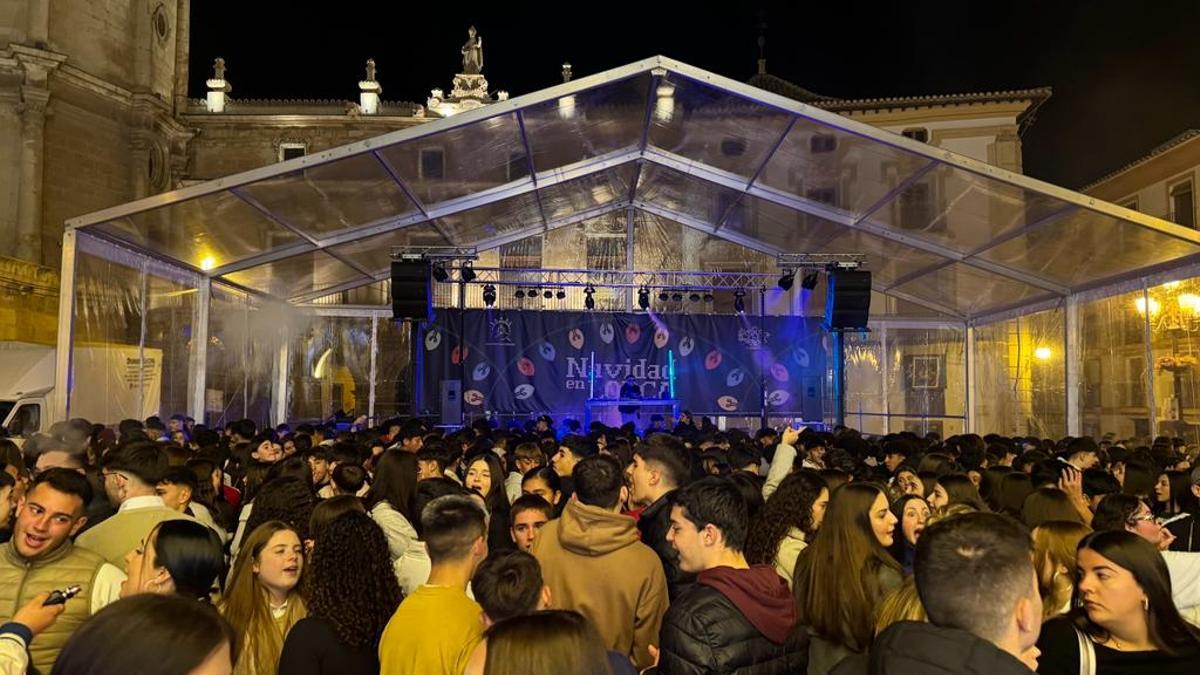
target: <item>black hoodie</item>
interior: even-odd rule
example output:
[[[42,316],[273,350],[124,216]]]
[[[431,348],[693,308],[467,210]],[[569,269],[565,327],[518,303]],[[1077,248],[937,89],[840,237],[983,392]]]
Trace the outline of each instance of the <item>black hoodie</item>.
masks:
[[[894,624],[880,634],[873,643],[868,656],[858,655],[846,659],[831,671],[831,675],[1034,675],[1021,661],[991,643],[963,630],[938,627],[928,623],[906,621]]]

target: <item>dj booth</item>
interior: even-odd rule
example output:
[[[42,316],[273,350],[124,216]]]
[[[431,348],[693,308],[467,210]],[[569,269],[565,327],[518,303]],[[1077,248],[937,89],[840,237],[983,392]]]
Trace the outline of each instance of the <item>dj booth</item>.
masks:
[[[644,408],[669,408],[671,412],[671,420],[678,419],[680,407],[679,399],[633,399],[620,398],[616,399],[588,399],[585,404],[585,413],[584,428],[589,429],[595,408],[628,407],[637,407],[640,413]]]

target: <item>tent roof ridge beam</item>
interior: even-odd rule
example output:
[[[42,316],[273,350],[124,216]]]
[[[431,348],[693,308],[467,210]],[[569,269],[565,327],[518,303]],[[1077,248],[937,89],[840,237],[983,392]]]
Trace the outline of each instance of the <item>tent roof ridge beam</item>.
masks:
[[[644,154],[648,144],[648,139],[655,102],[654,98],[657,87],[662,78],[657,72],[652,72],[647,88],[646,103],[643,119],[643,123],[637,148],[640,154]],[[636,165],[629,189],[628,199],[632,201],[636,198],[636,194],[640,180],[643,164],[640,160]]]

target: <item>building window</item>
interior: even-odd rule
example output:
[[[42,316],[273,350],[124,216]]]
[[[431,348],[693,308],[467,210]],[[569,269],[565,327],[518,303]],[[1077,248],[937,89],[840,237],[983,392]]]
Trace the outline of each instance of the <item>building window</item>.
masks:
[[[822,204],[831,205],[836,205],[836,189],[831,187],[825,187],[821,188],[813,188],[806,191],[805,197],[811,201]]]
[[[278,145],[278,161],[285,161],[305,156],[307,151],[307,145],[302,142],[285,142]]]
[[[1125,358],[1125,375],[1126,383],[1124,404],[1128,407],[1147,407],[1146,392],[1146,378],[1145,359],[1141,356],[1133,356]]]
[[[817,154],[833,152],[836,148],[837,144],[837,138],[831,135],[819,134],[814,134],[810,139],[810,149],[812,154]]]
[[[929,226],[933,219],[933,212],[930,184],[918,182],[911,185],[899,195],[899,224],[901,228],[910,230],[923,229]]]
[[[510,153],[506,168],[507,181],[512,181],[529,176],[528,160],[523,152],[521,153]]]
[[[734,137],[722,139],[720,144],[720,148],[722,156],[731,157],[742,156],[746,152],[747,144],[745,139]]]
[[[1196,223],[1193,181],[1189,178],[1181,182],[1170,185],[1168,189],[1170,209],[1170,220],[1182,226],[1194,228]]]
[[[928,130],[925,128],[910,128],[902,131],[900,135],[923,143],[927,143],[929,138]]]
[[[419,177],[426,180],[433,179],[444,179],[444,152],[442,148],[425,148],[420,150],[419,159]]]
[[[1137,197],[1133,197],[1124,201],[1117,202],[1118,205],[1124,208],[1136,211],[1139,210],[1139,201]]]

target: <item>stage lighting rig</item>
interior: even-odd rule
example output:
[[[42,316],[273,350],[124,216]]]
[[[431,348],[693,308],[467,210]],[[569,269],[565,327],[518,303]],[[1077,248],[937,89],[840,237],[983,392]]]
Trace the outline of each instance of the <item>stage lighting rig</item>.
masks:
[[[483,289],[482,296],[483,301],[486,307],[493,307],[497,298],[495,286],[491,284],[486,284]]]
[[[439,264],[432,267],[432,275],[435,281],[440,282],[446,282],[449,280],[450,276],[444,265]]]
[[[679,292],[674,292],[671,296],[672,301],[677,302],[682,302],[683,298],[683,294]]]
[[[525,292],[522,290],[518,288],[515,292],[515,298],[518,300],[523,300],[525,297]]]
[[[801,284],[802,289],[811,291],[816,288],[818,282],[819,274],[817,271],[813,271],[806,274],[803,278]]]
[[[561,300],[566,299],[567,295],[566,291],[560,288],[556,291],[555,295],[556,299]]]
[[[543,298],[548,300],[554,298],[554,292],[548,289],[543,292]]]
[[[736,290],[734,296],[734,308],[737,313],[741,314],[745,312],[745,305],[744,300],[745,294],[745,290]]]
[[[470,264],[463,264],[460,269],[460,275],[461,281],[468,283],[474,280],[477,276],[473,268]]]
[[[650,306],[650,296],[649,289],[643,286],[638,291],[638,306],[643,310],[648,310]]]
[[[795,270],[786,270],[780,278],[777,284],[779,288],[786,291],[792,289],[794,282],[796,273]]]
[[[667,302],[670,298],[670,294],[665,290],[659,292],[658,298],[660,302]]]
[[[594,293],[595,295],[595,288],[589,285],[584,290],[585,297],[584,302],[585,308],[588,310],[594,310],[595,306]]]

